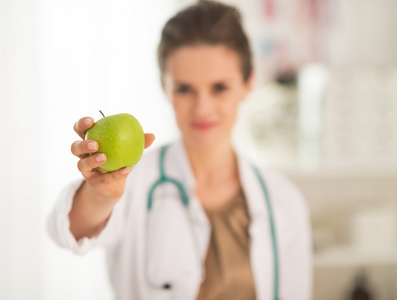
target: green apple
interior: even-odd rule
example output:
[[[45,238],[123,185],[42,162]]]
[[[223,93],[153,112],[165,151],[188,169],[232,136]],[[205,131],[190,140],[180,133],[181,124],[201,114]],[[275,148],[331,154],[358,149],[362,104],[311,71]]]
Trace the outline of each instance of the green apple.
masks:
[[[144,132],[141,125],[135,117],[127,113],[121,113],[114,115],[104,117],[95,123],[86,133],[86,140],[95,140],[99,145],[98,151],[95,153],[104,153],[107,157],[107,161],[99,167],[104,170],[110,172],[117,170],[123,167],[129,167],[136,164],[140,159],[143,153],[145,142]]]

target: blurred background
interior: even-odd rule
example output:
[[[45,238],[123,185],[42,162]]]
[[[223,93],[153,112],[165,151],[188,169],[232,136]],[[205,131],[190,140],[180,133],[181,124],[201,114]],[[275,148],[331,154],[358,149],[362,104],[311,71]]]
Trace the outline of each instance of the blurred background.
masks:
[[[297,183],[306,197],[310,208],[313,234],[314,268],[314,299],[350,300],[354,291],[370,294],[373,299],[386,300],[397,299],[397,1],[393,0],[231,0],[222,2],[236,5],[242,12],[246,29],[250,37],[255,58],[256,88],[242,106],[234,134],[235,147],[255,163],[278,169]],[[156,62],[156,49],[163,23],[179,9],[193,2],[188,0],[140,1],[126,0],[100,1],[72,0],[0,0],[0,155],[1,159],[0,188],[0,299],[11,300],[112,299],[113,295],[106,270],[105,254],[101,248],[81,258],[57,247],[48,237],[45,230],[45,220],[63,187],[69,182],[80,177],[76,167],[77,159],[70,154],[70,145],[77,137],[72,128],[75,121],[84,115],[100,119],[99,108],[107,115],[128,111],[140,120],[145,130],[156,134],[155,147],[174,140],[178,134],[171,109],[161,90]]]

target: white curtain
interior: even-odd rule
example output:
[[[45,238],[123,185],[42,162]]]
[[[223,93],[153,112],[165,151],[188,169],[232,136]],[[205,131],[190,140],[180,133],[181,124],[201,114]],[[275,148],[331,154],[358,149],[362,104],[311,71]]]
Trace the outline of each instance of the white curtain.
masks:
[[[50,241],[45,230],[45,219],[52,207],[61,189],[70,181],[80,177],[76,167],[77,160],[70,152],[70,144],[79,137],[72,130],[75,121],[84,115],[100,119],[99,108],[107,115],[123,112],[134,114],[141,122],[146,132],[154,132],[157,137],[154,147],[173,139],[178,135],[173,119],[172,112],[161,90],[156,62],[156,50],[161,28],[165,21],[181,5],[175,0],[159,1],[111,0],[1,0],[0,5],[0,144],[1,166],[0,185],[0,299],[14,300],[37,299],[43,300],[112,299],[113,294],[107,276],[103,250],[94,251],[84,257],[79,257],[59,248]]]

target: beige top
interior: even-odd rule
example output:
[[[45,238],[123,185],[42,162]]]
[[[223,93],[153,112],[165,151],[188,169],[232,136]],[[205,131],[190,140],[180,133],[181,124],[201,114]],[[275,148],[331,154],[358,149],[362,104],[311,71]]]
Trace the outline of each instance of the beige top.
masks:
[[[243,191],[241,191],[230,201],[226,205],[211,211],[207,210],[206,212],[212,227],[212,233],[205,263],[206,277],[200,288],[199,294],[197,300],[231,300],[236,299],[253,300],[256,298],[254,281],[251,268],[250,259],[250,246],[249,231],[250,218]]]

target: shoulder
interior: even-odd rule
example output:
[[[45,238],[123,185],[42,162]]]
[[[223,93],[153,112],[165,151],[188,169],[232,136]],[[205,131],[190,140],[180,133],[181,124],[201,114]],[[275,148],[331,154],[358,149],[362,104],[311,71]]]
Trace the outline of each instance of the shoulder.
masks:
[[[138,184],[142,184],[142,181],[148,181],[157,179],[159,175],[160,169],[159,165],[161,149],[165,146],[173,147],[174,143],[169,145],[161,145],[152,149],[145,150],[139,162],[134,166],[133,170],[128,178],[127,183],[129,186]]]
[[[283,174],[273,170],[269,170],[261,167],[260,172],[268,188],[274,215],[276,220],[280,246],[286,253],[290,253],[290,246],[293,248],[299,248],[303,247],[305,251],[310,252],[310,237],[311,233],[310,224],[310,212],[305,198],[296,184]]]
[[[151,149],[145,150],[140,160],[134,167],[134,173],[141,172],[139,173],[144,172],[152,169],[153,168],[158,166],[159,156],[160,156],[161,146],[153,149]]]
[[[291,180],[280,172],[263,167],[260,167],[259,171],[266,185],[273,200],[274,205],[285,212],[289,212],[295,215],[298,213],[308,216],[308,207],[305,199],[301,191],[297,185]]]
[[[298,212],[307,215],[307,210],[308,210],[306,202],[298,186],[291,180],[280,172],[264,166],[256,166],[249,161],[245,156],[238,153],[239,166],[241,178],[245,188],[252,190],[250,194],[255,198],[262,194],[263,192],[258,183],[258,179],[262,179],[265,186],[265,190],[267,190],[273,207],[277,211],[284,215],[290,215],[291,212]],[[260,178],[255,175],[255,169],[259,172]],[[257,202],[254,198],[253,202]]]
[[[143,154],[141,159],[137,165],[146,165],[151,164],[154,160],[158,160],[158,159],[162,146],[160,146],[153,149],[151,149],[145,150]]]
[[[163,148],[167,148],[167,153],[170,152],[174,152],[178,145],[178,141],[176,141],[171,143],[163,145],[157,146],[157,147],[146,150],[144,152],[141,159],[136,166],[137,167],[141,167],[141,166],[145,167],[155,164],[153,163],[157,163],[156,167],[157,166],[158,166],[159,159],[160,157],[160,153]]]
[[[257,169],[259,170],[259,171],[262,176],[267,183],[269,185],[273,188],[275,188],[281,192],[285,193],[300,194],[300,191],[297,185],[285,175],[278,171],[262,167]]]
[[[125,208],[126,212],[132,212],[131,206],[136,210],[140,210],[135,206],[142,202],[149,190],[151,185],[156,181],[159,176],[159,156],[161,147],[157,147],[157,148],[145,150],[144,153],[139,161],[133,168],[131,172],[128,176],[126,182],[124,193],[121,201],[127,203]]]

